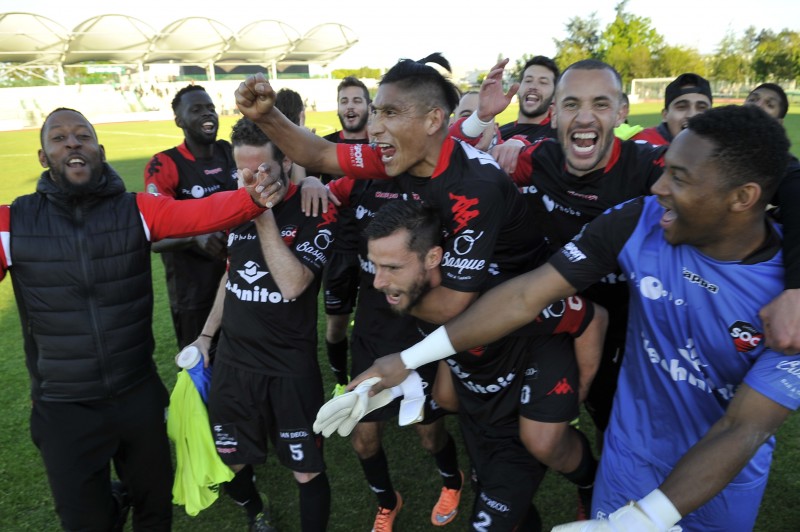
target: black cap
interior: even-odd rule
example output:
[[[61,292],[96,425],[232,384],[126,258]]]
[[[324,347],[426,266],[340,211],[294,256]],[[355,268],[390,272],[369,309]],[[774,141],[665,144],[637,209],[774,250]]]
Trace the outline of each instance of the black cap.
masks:
[[[668,109],[671,102],[680,96],[686,94],[694,93],[706,95],[709,99],[709,103],[713,103],[713,99],[709,82],[705,78],[693,73],[685,73],[680,75],[666,87],[665,94],[665,109]]]

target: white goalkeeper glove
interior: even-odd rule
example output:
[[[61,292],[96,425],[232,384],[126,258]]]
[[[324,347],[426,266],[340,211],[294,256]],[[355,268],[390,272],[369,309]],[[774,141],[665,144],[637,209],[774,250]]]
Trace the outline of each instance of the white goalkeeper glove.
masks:
[[[424,418],[423,410],[425,401],[421,378],[417,372],[411,371],[409,375],[400,385],[384,390],[373,396],[369,397],[369,391],[376,383],[380,381],[380,377],[373,377],[362,382],[353,390],[335,397],[327,402],[320,408],[313,426],[314,431],[328,437],[335,432],[344,437],[350,434],[357,423],[367,414],[392,402],[395,398],[403,396],[400,407],[399,422],[401,426],[420,421]]]
[[[680,532],[683,528],[675,525],[681,518],[680,514],[672,503],[660,490],[656,489],[636,503],[632,502],[610,514],[607,520],[599,520],[579,521],[557,526],[552,529],[553,532]]]

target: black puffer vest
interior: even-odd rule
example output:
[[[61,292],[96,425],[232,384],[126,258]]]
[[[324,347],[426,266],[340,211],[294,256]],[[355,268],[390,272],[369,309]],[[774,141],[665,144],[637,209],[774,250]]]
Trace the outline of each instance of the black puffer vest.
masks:
[[[103,177],[88,194],[68,194],[52,181],[48,172],[42,173],[36,193],[18,198],[11,206],[11,275],[22,326],[28,370],[32,377],[32,398],[53,401],[85,401],[113,397],[156,375],[152,354],[154,346],[151,328],[153,302],[150,261],[150,249],[134,194],[125,192],[124,183],[107,164]]]

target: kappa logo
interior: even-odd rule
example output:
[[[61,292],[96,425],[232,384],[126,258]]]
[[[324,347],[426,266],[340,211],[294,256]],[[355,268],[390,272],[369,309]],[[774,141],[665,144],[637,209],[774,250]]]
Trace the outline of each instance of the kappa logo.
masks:
[[[252,284],[269,273],[266,271],[261,271],[258,264],[253,261],[249,261],[244,265],[244,269],[236,271],[242,278],[250,284]]]
[[[464,231],[464,233],[458,236],[455,240],[453,245],[455,253],[458,255],[465,255],[471,251],[476,241],[480,239],[484,233],[483,231],[476,235],[474,230],[469,229]]]
[[[568,382],[566,378],[562,378],[546,395],[551,395],[553,394],[558,395],[575,394],[574,390]]]
[[[737,321],[729,327],[729,332],[734,341],[735,348],[739,352],[748,352],[753,350],[760,344],[763,339],[763,334],[756,329],[752,324],[742,321]]]
[[[454,201],[451,210],[454,216],[454,221],[456,224],[453,233],[457,233],[466,227],[469,221],[481,214],[479,210],[473,208],[478,206],[479,202],[478,198],[468,198],[465,196],[454,195],[453,193],[449,193],[449,198]]]
[[[151,183],[147,185],[147,192],[154,195],[158,195],[158,189],[156,185],[157,184]]]

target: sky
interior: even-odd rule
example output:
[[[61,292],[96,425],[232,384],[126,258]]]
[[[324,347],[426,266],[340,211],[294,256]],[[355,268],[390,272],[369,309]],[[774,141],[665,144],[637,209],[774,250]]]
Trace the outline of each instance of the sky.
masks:
[[[513,60],[526,54],[553,56],[555,52],[554,40],[566,38],[565,26],[571,17],[587,18],[595,11],[602,29],[614,19],[616,0],[576,0],[556,1],[544,10],[542,2],[505,2],[466,0],[404,0],[382,3],[351,3],[330,0],[252,1],[191,0],[184,2],[141,0],[66,3],[61,0],[0,0],[0,12],[28,12],[48,17],[70,30],[83,20],[102,14],[121,14],[133,16],[159,29],[171,21],[190,16],[214,18],[235,32],[254,20],[273,19],[287,23],[302,34],[321,23],[332,22],[344,24],[354,31],[360,41],[329,65],[330,68],[389,67],[401,58],[419,59],[433,52],[442,52],[458,72],[490,69],[500,54]],[[742,4],[745,8],[737,8],[728,0],[670,0],[666,2],[647,0],[628,0],[626,12],[651,19],[652,25],[670,45],[693,47],[704,53],[712,53],[728,31],[739,37],[748,26],[779,31],[785,27],[800,32],[800,0],[764,0]]]

